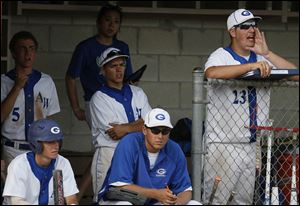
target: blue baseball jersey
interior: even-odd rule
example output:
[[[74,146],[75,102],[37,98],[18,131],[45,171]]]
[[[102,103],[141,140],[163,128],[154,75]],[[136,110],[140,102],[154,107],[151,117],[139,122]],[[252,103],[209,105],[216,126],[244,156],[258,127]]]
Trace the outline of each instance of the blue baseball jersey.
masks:
[[[43,73],[36,70],[33,70],[28,79],[24,87],[20,92],[9,115],[5,120],[2,125],[1,130],[1,134],[6,138],[12,140],[27,141],[27,131],[31,123],[36,120],[45,118],[56,113],[60,112],[60,107],[56,88],[54,83],[52,79],[49,75]],[[1,75],[1,102],[3,102],[10,92],[14,85],[16,76],[16,71],[13,69],[6,73]]]
[[[92,95],[106,82],[102,74],[99,74],[100,70],[99,66],[97,65],[96,58],[101,55],[103,51],[110,47],[114,47],[120,49],[121,52],[129,56],[129,49],[128,45],[124,42],[116,39],[114,39],[112,44],[107,46],[100,44],[97,40],[95,35],[79,43],[76,47],[67,71],[67,74],[74,78],[78,78],[79,76],[84,92],[84,97],[85,101],[90,101]],[[130,59],[126,59],[126,63],[125,78],[132,74],[132,67]]]
[[[108,172],[102,188],[99,193],[98,200],[102,199],[110,186],[115,183],[119,182],[138,185],[147,188],[159,189],[166,188],[167,184],[173,193],[177,194],[191,189],[191,183],[187,168],[187,165],[185,157],[181,149],[178,144],[169,139],[164,148],[160,150],[158,157],[153,168],[150,170],[150,164],[146,147],[144,134],[140,132],[135,132],[127,135],[120,141],[115,151],[110,168]],[[152,200],[148,204],[153,204],[158,201]]]
[[[70,162],[65,158],[59,155],[56,159],[52,160],[49,166],[45,168],[38,166],[35,160],[35,156],[33,152],[28,152],[22,154],[18,156],[9,164],[5,187],[3,192],[4,202],[6,204],[10,204],[9,196],[19,197],[23,199],[27,202],[33,205],[54,205],[53,180],[53,176],[52,172],[56,169],[62,170],[63,179],[63,183],[64,197],[74,195],[79,192],[77,186],[72,168]]]

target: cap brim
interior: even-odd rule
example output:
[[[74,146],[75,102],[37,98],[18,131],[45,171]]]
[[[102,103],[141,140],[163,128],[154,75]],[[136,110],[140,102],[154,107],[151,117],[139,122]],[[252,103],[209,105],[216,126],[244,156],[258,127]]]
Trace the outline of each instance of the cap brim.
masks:
[[[250,18],[240,23],[241,24],[246,22],[250,20],[253,20],[257,22],[261,20],[262,20],[262,18],[258,16],[254,16],[256,17]]]
[[[130,58],[129,57],[128,55],[115,55],[117,56],[113,56],[107,59],[101,63],[100,67],[102,67],[107,63],[113,60],[114,59],[124,57],[126,59]]]
[[[167,127],[172,129],[174,127],[170,124],[166,124],[162,125],[162,124],[155,123],[153,124],[144,124],[148,127]]]

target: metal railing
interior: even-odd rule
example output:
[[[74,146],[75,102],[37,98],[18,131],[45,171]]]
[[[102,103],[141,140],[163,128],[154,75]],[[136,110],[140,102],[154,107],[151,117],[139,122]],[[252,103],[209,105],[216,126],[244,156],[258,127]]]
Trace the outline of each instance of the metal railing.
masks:
[[[205,204],[282,204],[293,204],[298,203],[299,195],[299,88],[299,82],[281,80],[277,81],[223,80],[212,79],[204,80],[204,73],[200,68],[196,68],[193,72],[194,89],[193,106],[192,142],[192,158],[193,170],[192,174],[193,188],[193,198]],[[256,94],[251,97],[254,87]],[[203,132],[202,125],[203,121],[205,127]]]

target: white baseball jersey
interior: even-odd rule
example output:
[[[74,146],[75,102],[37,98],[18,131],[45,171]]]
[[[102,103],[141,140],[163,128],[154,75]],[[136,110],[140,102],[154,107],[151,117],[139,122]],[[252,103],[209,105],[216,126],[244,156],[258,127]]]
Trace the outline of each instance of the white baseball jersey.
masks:
[[[18,96],[11,112],[2,125],[1,132],[3,136],[11,140],[19,140],[26,141],[26,133],[30,123],[38,119],[46,118],[46,117],[56,113],[60,112],[60,108],[59,104],[58,97],[55,85],[52,79],[49,75],[33,70],[24,88],[20,92]],[[12,70],[7,73],[1,75],[1,102],[3,102],[13,87],[15,82],[15,70]]]
[[[250,107],[250,102],[253,98],[250,95],[250,91],[246,84],[243,86],[219,84],[220,85],[211,85],[208,89],[208,99],[210,103],[207,106],[206,138],[208,142],[249,142],[251,135],[249,129],[245,128],[250,126],[250,113],[252,114]],[[265,125],[269,115],[270,93],[270,88],[262,87],[256,87],[256,101],[257,115],[256,117],[257,125]],[[219,48],[210,55],[205,65],[205,70],[210,67],[214,66],[237,65],[241,64],[239,61],[235,60],[231,54],[223,48]],[[257,55],[257,61],[267,61],[264,57]],[[269,62],[270,65],[274,66]]]
[[[79,192],[76,183],[73,171],[70,164],[69,160],[59,155],[55,160],[52,160],[48,168],[43,168],[37,165],[34,158],[35,157],[33,152],[28,152],[22,154],[18,156],[9,164],[8,169],[7,176],[4,188],[3,195],[5,204],[10,204],[10,200],[9,196],[13,196],[23,198],[27,202],[33,205],[54,205],[53,182],[53,178],[52,173],[54,169],[62,170],[63,179],[63,183],[64,197],[70,196],[75,194]]]
[[[140,118],[144,118],[147,112],[151,110],[151,106],[149,105],[147,96],[141,88],[131,85],[125,84],[122,90],[117,90],[106,86],[102,86],[99,91],[94,94],[90,102],[90,108],[92,124],[92,129],[93,143],[96,147],[103,146],[112,147],[116,147],[118,141],[113,140],[104,132],[112,127],[108,123],[115,123],[119,124],[128,123],[138,120]]]

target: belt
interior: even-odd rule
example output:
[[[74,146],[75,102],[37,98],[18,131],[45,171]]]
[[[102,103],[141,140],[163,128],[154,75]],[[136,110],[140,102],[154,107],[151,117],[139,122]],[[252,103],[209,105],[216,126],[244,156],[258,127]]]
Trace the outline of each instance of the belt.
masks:
[[[4,143],[5,146],[9,146],[15,148],[15,149],[26,150],[31,150],[29,146],[29,144],[22,144],[17,142],[9,141],[6,140]]]

